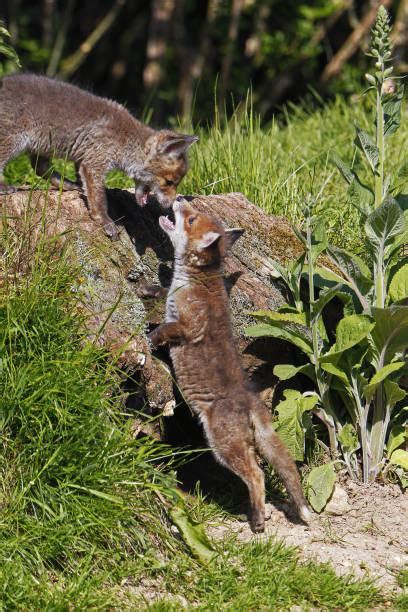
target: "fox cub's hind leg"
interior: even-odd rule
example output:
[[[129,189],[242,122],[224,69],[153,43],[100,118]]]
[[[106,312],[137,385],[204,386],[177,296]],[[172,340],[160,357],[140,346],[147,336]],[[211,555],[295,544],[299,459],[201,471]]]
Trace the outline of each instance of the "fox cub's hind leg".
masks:
[[[250,500],[250,517],[249,517],[251,529],[256,533],[263,532],[265,527],[265,496],[264,475],[256,460],[254,453],[250,448],[243,446],[237,449],[234,444],[234,449],[232,453],[222,457],[223,463],[244,481],[248,488]]]
[[[262,470],[258,465],[254,451],[247,440],[229,438],[227,446],[225,443],[225,435],[218,445],[216,440],[212,434],[210,442],[218,460],[243,480],[248,488],[250,500],[250,517],[249,517],[251,529],[256,533],[263,532],[265,525],[265,496],[264,475]]]

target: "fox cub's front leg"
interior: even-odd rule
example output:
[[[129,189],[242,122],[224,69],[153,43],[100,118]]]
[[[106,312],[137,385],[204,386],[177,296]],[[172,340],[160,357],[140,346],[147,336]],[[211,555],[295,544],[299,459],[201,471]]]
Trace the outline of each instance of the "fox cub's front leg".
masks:
[[[151,332],[147,336],[151,342],[155,347],[166,344],[171,343],[179,342],[185,339],[185,333],[183,327],[179,321],[175,321],[161,324],[157,327]]]

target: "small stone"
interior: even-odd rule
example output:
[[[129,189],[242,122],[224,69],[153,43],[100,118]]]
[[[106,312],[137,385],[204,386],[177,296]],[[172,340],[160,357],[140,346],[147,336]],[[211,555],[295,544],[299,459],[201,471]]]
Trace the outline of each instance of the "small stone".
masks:
[[[268,503],[266,503],[265,506],[265,520],[267,521],[271,518],[274,508],[272,504]]]
[[[144,366],[146,362],[146,355],[143,353],[138,353],[137,359],[137,363],[140,367],[144,367]]]
[[[330,515],[339,516],[345,514],[351,510],[351,505],[349,504],[348,497],[346,492],[340,485],[336,484],[332,495],[328,503],[325,508],[325,513]]]
[[[162,413],[163,416],[168,417],[173,416],[176,405],[176,401],[174,399],[167,401],[164,407]]]

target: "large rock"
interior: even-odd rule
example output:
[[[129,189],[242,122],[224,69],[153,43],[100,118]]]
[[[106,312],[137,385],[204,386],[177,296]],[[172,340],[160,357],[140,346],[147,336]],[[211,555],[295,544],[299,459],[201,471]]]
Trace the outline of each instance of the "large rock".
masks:
[[[163,211],[152,205],[142,208],[137,205],[132,194],[126,191],[114,190],[108,192],[110,214],[122,228],[119,241],[111,242],[100,227],[91,220],[83,196],[77,191],[62,192],[22,191],[0,197],[0,206],[7,217],[9,226],[27,237],[27,244],[33,245],[43,235],[59,236],[57,244],[68,247],[73,259],[80,263],[83,269],[81,288],[84,308],[88,315],[89,335],[96,337],[98,342],[116,351],[119,357],[119,364],[130,373],[134,382],[129,385],[129,404],[155,414],[172,405],[173,397],[172,379],[165,363],[152,358],[145,334],[150,324],[162,320],[164,305],[139,298],[141,282],[170,284],[173,248],[156,221]],[[271,278],[272,258],[282,262],[295,258],[302,252],[302,247],[285,218],[268,215],[249,202],[242,194],[232,194],[192,197],[192,204],[200,210],[213,214],[227,226],[245,228],[245,234],[235,245],[225,264],[226,283],[230,293],[233,325],[246,368],[266,400],[270,398],[275,382],[272,373],[273,362],[290,360],[289,348],[278,341],[270,339],[248,340],[244,334],[245,327],[252,321],[247,311],[269,308],[275,309],[286,301],[283,295],[284,288]]]

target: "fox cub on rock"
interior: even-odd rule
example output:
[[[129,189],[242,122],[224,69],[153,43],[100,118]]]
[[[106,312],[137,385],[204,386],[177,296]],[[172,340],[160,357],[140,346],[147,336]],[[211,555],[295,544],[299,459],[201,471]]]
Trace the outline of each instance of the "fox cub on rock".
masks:
[[[151,194],[165,207],[169,207],[176,196],[176,188],[187,171],[186,151],[192,143],[198,140],[196,136],[182,135],[169,130],[157,131],[139,122],[121,105],[108,99],[102,98],[69,84],[37,75],[23,74],[4,77],[0,84],[0,177],[7,162],[26,150],[39,157],[39,165],[43,171],[44,161],[53,155],[71,160],[78,164],[80,176],[92,218],[103,226],[107,234],[113,239],[117,239],[117,228],[108,215],[104,184],[104,177],[109,170],[114,168],[122,170],[139,183],[135,193],[138,204],[144,206]],[[66,187],[77,187],[73,183],[65,182]],[[2,185],[2,190],[7,192],[13,190]]]
[[[251,390],[233,339],[228,300],[222,273],[223,260],[227,251],[242,233],[239,229],[225,230],[213,217],[199,213],[180,196],[174,201],[175,224],[163,215],[159,220],[160,225],[170,238],[175,250],[173,279],[167,297],[165,322],[152,331],[149,336],[154,346],[168,343],[178,385],[184,397],[203,425],[207,439],[218,461],[239,476],[247,485],[250,497],[250,524],[253,532],[263,532],[265,519],[265,496],[263,472],[257,463],[255,448],[276,470],[282,479],[302,520],[308,521],[310,512],[303,494],[297,468],[287,449],[273,429],[270,416],[265,406]]]

